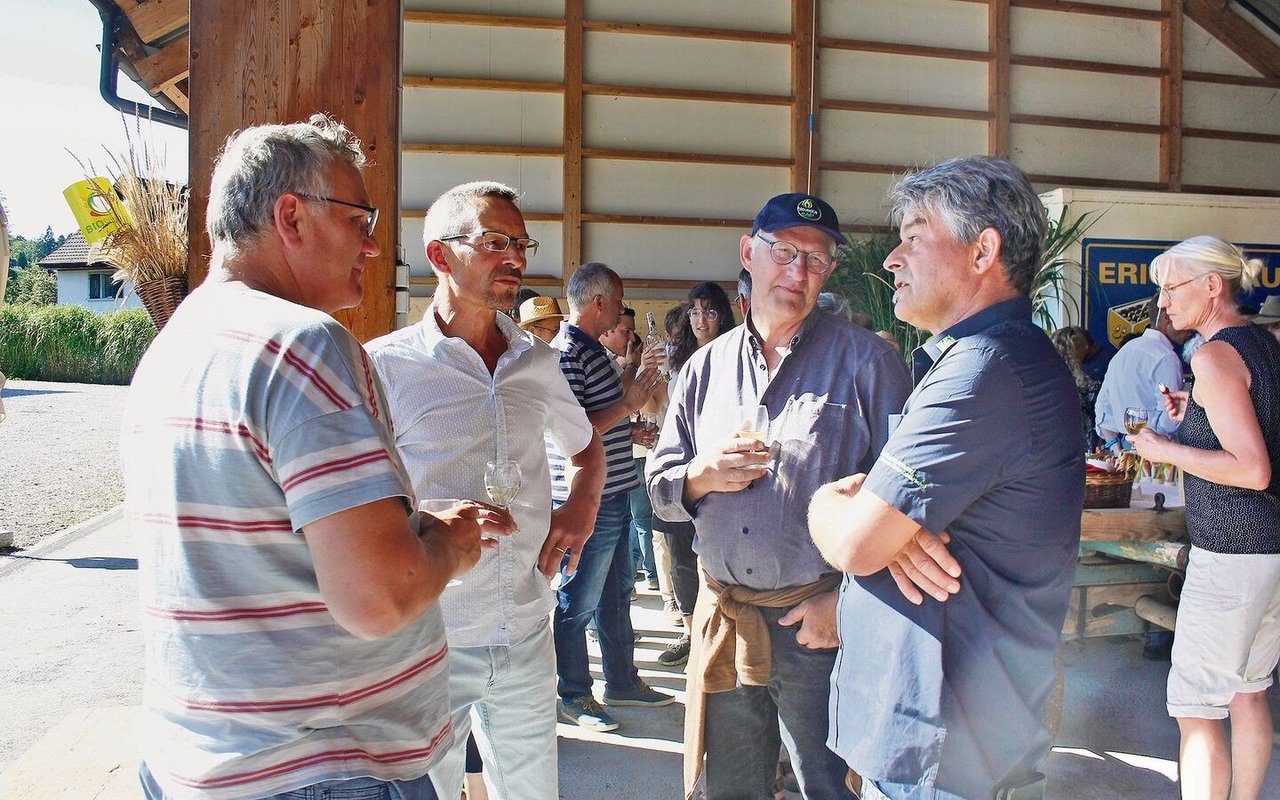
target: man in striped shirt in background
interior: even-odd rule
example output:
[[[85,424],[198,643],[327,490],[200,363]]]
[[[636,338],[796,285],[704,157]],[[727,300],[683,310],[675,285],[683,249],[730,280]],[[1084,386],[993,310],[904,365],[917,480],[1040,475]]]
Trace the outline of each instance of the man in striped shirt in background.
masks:
[[[588,623],[594,618],[599,635],[605,681],[604,703],[613,706],[663,706],[674,702],[673,696],[652,689],[639,677],[634,661],[634,632],[629,615],[634,571],[629,540],[630,490],[640,485],[632,457],[631,416],[647,402],[657,385],[658,370],[642,369],[625,391],[608,352],[598,341],[600,335],[615,327],[623,310],[621,277],[601,262],[588,262],[573,273],[566,292],[571,314],[551,344],[560,352],[559,366],[605,448],[606,479],[593,533],[581,550],[576,570],[570,565],[571,553],[563,557],[553,628],[556,652],[561,721],[597,731],[612,731],[620,725],[593,697],[585,636]],[[549,444],[553,504],[560,505],[570,497],[565,458]]]
[[[394,447],[381,386],[358,341],[329,314],[361,302],[364,261],[380,252],[373,233],[377,218],[360,173],[364,160],[359,140],[337,121],[317,115],[307,123],[251,127],[230,138],[215,168],[206,218],[214,252],[206,281],[185,300],[142,358],[126,407],[121,448],[128,519],[139,541],[146,663],[140,780],[147,798],[274,798],[308,788],[310,797],[436,800],[426,774],[451,744],[444,629],[436,600],[450,579],[475,565],[482,551],[481,529],[507,534],[515,527],[505,510],[466,502],[419,521],[410,481]]]

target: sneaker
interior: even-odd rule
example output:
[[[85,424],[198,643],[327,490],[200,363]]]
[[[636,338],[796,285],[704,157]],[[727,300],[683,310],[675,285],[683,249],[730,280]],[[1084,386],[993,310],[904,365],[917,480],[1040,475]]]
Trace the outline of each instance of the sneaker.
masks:
[[[657,657],[657,661],[664,666],[676,667],[686,664],[690,655],[691,641],[688,634],[682,636]]]
[[[647,582],[647,588],[651,591],[660,591],[660,586],[657,578],[649,578]]]
[[[666,619],[678,625],[683,625],[683,618],[679,611],[674,599],[668,599],[664,601],[662,613]]]
[[[658,707],[672,704],[675,700],[674,696],[653,689],[642,679],[638,679],[637,685],[633,689],[616,692],[606,688],[604,695],[604,704],[611,706]]]
[[[586,729],[599,732],[607,732],[619,729],[619,723],[605,711],[594,697],[589,695],[576,701],[561,701],[558,715],[559,721]]]

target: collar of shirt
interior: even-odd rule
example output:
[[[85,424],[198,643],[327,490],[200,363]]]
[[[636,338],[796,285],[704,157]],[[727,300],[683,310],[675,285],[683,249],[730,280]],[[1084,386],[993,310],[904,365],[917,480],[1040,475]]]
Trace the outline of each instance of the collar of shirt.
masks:
[[[755,328],[753,319],[749,311],[744,323],[746,337],[753,359],[762,357],[765,344]],[[789,342],[788,349],[784,356],[795,350],[806,338],[812,329],[819,312],[815,309],[806,316],[799,329]]]
[[[495,323],[507,341],[508,345],[505,357],[518,358],[520,354],[532,347],[532,335],[522,329],[504,313],[495,312]],[[441,328],[433,306],[428,308],[421,323],[422,339],[425,346],[434,352],[446,342],[460,342],[471,348],[461,338],[447,335]]]
[[[561,332],[561,336],[567,336],[574,344],[580,348],[602,352],[608,358],[613,359],[604,346],[600,344],[598,340],[590,336],[584,331],[575,325],[567,322],[563,326]]]
[[[1147,340],[1154,345],[1158,345],[1161,350],[1165,350],[1176,355],[1178,354],[1177,350],[1166,336],[1154,327],[1148,326],[1141,335],[1142,339]]]
[[[1019,296],[987,307],[961,320],[945,330],[931,337],[912,352],[913,381],[917,384],[950,347],[962,338],[980,333],[1000,323],[1031,318],[1032,310],[1030,298]]]

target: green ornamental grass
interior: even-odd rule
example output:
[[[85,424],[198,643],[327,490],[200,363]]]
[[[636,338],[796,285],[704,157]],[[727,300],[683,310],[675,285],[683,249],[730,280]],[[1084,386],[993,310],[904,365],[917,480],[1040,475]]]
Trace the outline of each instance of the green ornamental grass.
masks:
[[[140,358],[155,335],[155,328],[146,312],[139,308],[96,314],[82,307],[69,305],[40,306],[17,304],[0,306],[0,369],[10,378],[19,379],[104,384],[128,384]]]

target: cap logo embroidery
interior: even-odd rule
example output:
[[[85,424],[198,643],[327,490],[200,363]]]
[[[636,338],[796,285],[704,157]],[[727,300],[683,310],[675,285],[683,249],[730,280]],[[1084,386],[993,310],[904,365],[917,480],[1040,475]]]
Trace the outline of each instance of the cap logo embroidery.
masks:
[[[796,212],[799,217],[808,221],[816,221],[821,218],[821,211],[816,205],[812,199],[807,198],[799,202],[796,208]]]

